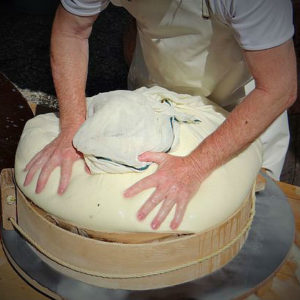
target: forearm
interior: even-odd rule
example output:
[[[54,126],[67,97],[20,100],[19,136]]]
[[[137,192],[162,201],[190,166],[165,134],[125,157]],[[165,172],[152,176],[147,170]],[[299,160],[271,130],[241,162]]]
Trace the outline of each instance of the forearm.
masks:
[[[240,152],[262,134],[265,129],[285,110],[292,105],[296,98],[297,92],[296,60],[292,41],[291,40],[279,46],[270,49],[255,51],[246,51],[244,52],[247,63],[256,83],[256,88],[246,97],[242,103],[235,108],[224,123],[211,135],[198,146],[190,155],[191,159],[196,165],[200,175],[206,177],[215,169],[225,163]],[[205,161],[202,160],[205,156]]]
[[[88,38],[91,30],[91,26],[81,32],[75,30],[77,24],[73,25],[73,19],[78,18],[64,11],[63,8],[59,8],[56,15],[52,30],[51,45],[51,64],[54,83],[59,103],[61,132],[70,133],[71,136],[74,135],[80,125],[84,122],[86,115],[85,91],[87,74],[88,60]]]
[[[71,38],[67,38],[63,36],[57,36],[52,39],[51,52],[51,61],[53,78],[59,103],[61,131],[68,130],[77,127],[85,120],[86,111],[85,104],[85,88],[87,63],[88,59],[86,42],[81,41]],[[72,50],[76,47],[76,51]]]
[[[65,191],[71,179],[72,169],[73,163],[81,157],[74,147],[72,142],[75,134],[80,126],[84,122],[86,115],[86,110],[85,91],[88,61],[88,39],[94,22],[97,16],[80,17],[70,14],[59,4],[56,14],[52,29],[51,42],[51,62],[52,72],[60,109],[60,134],[33,157],[26,167],[27,174],[23,185],[29,185],[36,173],[40,170],[36,186],[36,193],[40,193],[44,188],[50,175],[55,168],[60,167],[60,180],[58,189],[58,193],[61,194]]]
[[[265,131],[265,130],[289,105],[289,99],[274,99],[274,96],[269,94],[264,91],[256,88],[253,92],[248,95],[240,105],[236,107],[221,126],[212,134],[205,139],[190,155],[199,170],[199,176],[207,177],[212,171],[228,161],[248,146]],[[203,161],[203,157],[205,157],[205,161]]]

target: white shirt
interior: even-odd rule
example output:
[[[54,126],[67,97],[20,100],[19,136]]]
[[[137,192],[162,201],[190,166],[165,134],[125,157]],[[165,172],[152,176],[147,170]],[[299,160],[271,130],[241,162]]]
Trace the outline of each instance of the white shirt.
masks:
[[[242,48],[246,50],[259,50],[271,48],[279,45],[290,39],[294,33],[292,9],[292,5],[290,0],[209,0],[209,2],[212,12],[219,17],[222,22],[230,26],[234,29],[236,39]],[[104,10],[110,2],[109,0],[61,0],[63,7],[70,13],[80,16],[89,16],[97,14]]]

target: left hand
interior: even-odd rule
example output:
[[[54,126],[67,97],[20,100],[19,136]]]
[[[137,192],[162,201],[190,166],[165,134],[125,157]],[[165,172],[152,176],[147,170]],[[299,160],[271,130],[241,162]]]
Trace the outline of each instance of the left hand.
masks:
[[[139,156],[139,161],[158,163],[158,168],[155,173],[139,181],[124,192],[124,197],[131,197],[149,188],[154,187],[156,188],[154,192],[139,210],[136,217],[140,220],[145,219],[150,212],[160,203],[163,202],[160,209],[151,224],[152,229],[157,229],[165,219],[172,209],[175,204],[176,206],[175,215],[170,225],[171,229],[174,230],[179,226],[182,221],[188,202],[198,190],[200,185],[203,180],[198,167],[193,158],[189,156],[183,157],[179,157],[164,153],[150,152],[145,152]]]

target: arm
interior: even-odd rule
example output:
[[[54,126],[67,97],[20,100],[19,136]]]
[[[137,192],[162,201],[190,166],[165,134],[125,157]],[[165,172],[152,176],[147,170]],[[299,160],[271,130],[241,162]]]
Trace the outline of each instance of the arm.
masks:
[[[154,192],[138,212],[137,217],[142,221],[160,202],[164,202],[151,225],[153,229],[158,228],[175,204],[176,210],[174,218],[171,223],[171,228],[175,229],[180,225],[189,201],[198,189],[202,181],[215,169],[225,163],[255,140],[275,119],[295,101],[296,95],[296,62],[292,40],[281,45],[270,49],[257,51],[245,51],[244,54],[250,70],[256,82],[256,89],[248,95],[241,104],[234,109],[227,119],[214,133],[209,136],[189,155],[185,157],[177,157],[162,153],[145,153],[140,156],[141,161],[153,161],[159,165],[157,172],[135,184],[125,192],[125,197],[131,197],[145,189],[152,187],[157,187]]]
[[[74,148],[72,144],[73,137],[80,126],[84,122],[86,115],[85,88],[86,84],[88,60],[88,39],[97,16],[81,17],[70,14],[60,5],[57,10],[52,29],[51,44],[51,64],[53,77],[56,91],[59,102],[60,114],[60,135],[33,158],[26,167],[27,174],[24,185],[28,185],[39,168],[41,169],[36,188],[37,193],[41,192],[45,186],[50,175],[54,168],[61,166],[61,175],[58,193],[62,194],[68,185],[71,175],[73,162],[81,157]]]
[[[291,40],[281,45],[267,50],[253,51],[244,51],[245,58],[247,62],[249,69],[255,80],[256,88],[246,97],[242,103],[235,108],[221,127],[206,140],[202,146],[197,148],[192,154],[195,159],[200,155],[204,148],[207,148],[206,153],[212,153],[211,158],[212,162],[208,164],[208,169],[217,167],[227,161],[234,155],[242,150],[262,134],[269,125],[282,113],[293,104],[296,98],[297,91],[296,70],[296,62],[293,44]],[[222,149],[222,151],[216,151],[216,149]],[[230,144],[225,141],[231,141]]]

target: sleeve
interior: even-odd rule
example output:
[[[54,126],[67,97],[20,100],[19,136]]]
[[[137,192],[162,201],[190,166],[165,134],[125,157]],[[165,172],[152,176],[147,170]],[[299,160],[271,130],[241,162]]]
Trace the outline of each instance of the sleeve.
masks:
[[[248,50],[261,50],[271,48],[281,44],[292,38],[294,33],[293,18],[292,5],[290,0],[222,0],[216,5],[216,9],[223,17],[226,23],[232,27],[234,31],[237,40],[243,49]]]
[[[82,16],[90,16],[95,15],[99,13],[105,9],[108,5],[110,1],[108,0],[61,0],[61,3],[66,10],[71,13],[75,15]]]

